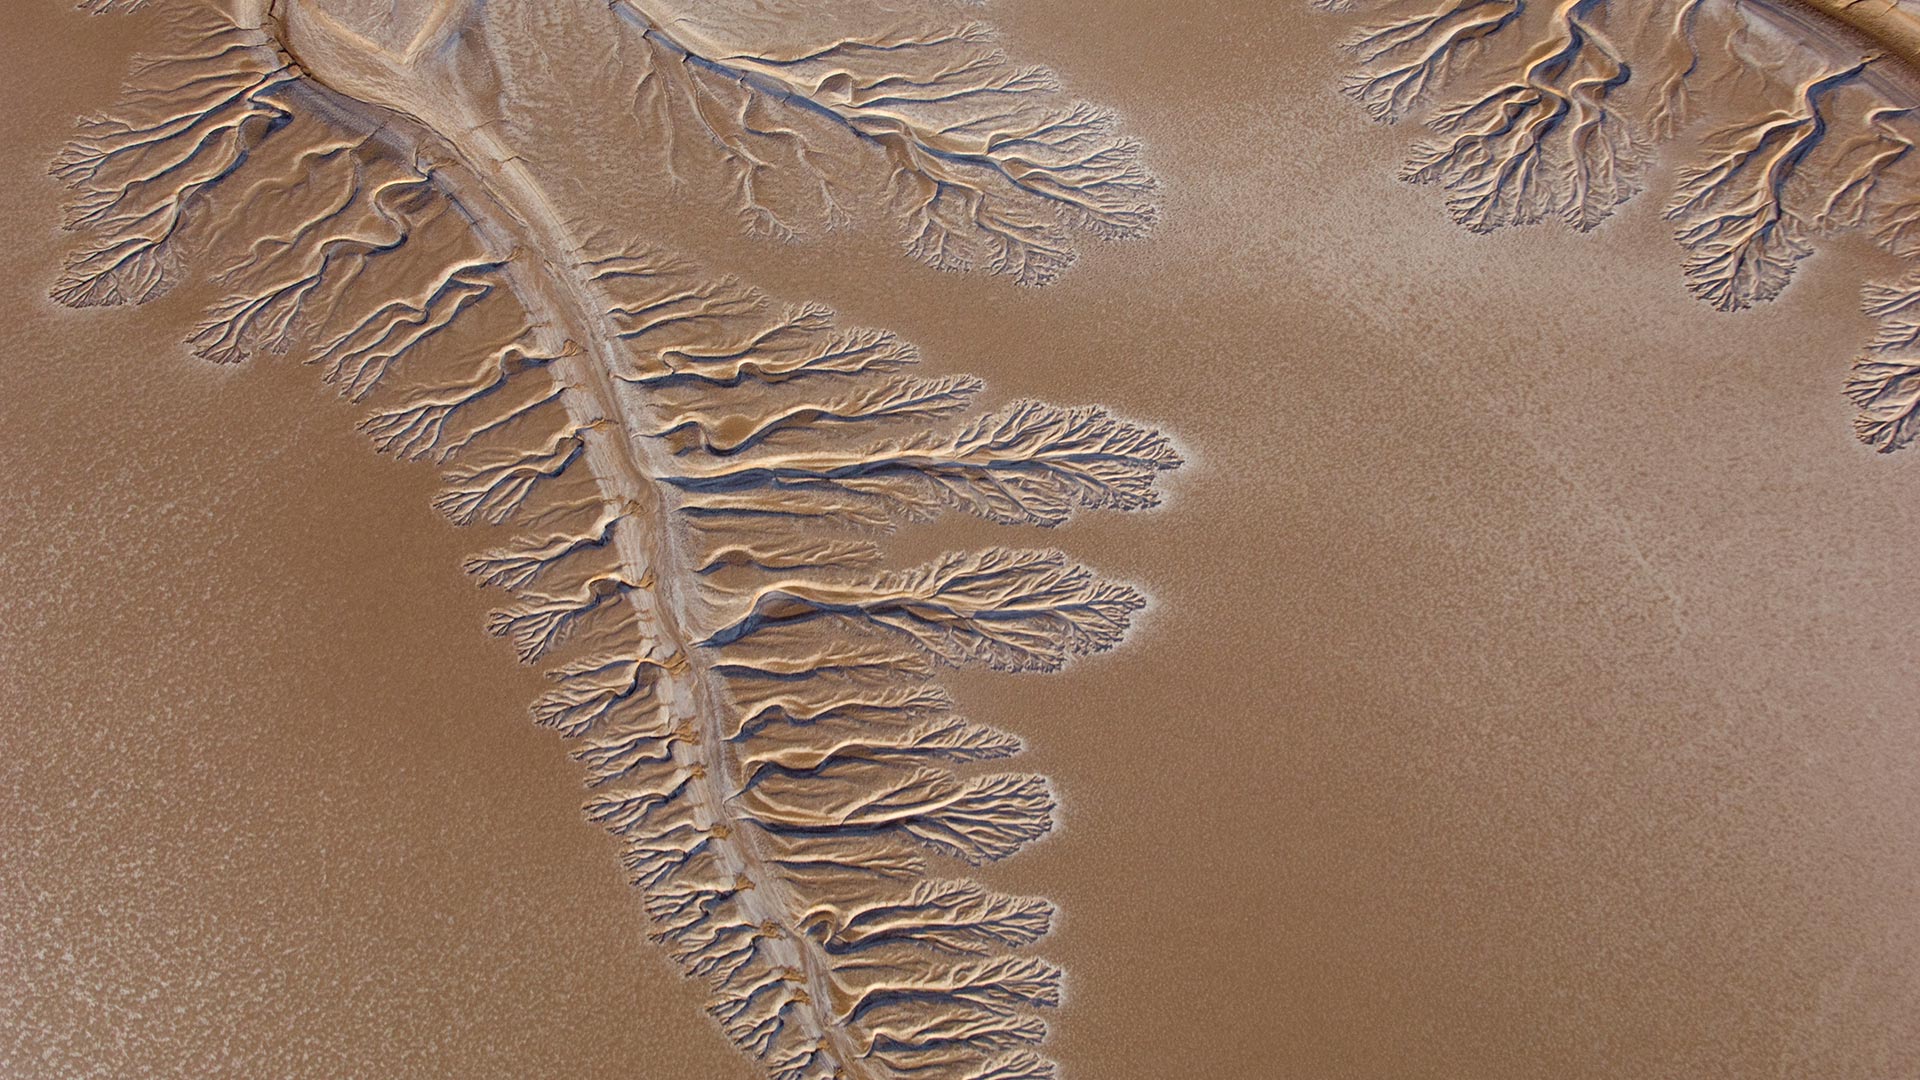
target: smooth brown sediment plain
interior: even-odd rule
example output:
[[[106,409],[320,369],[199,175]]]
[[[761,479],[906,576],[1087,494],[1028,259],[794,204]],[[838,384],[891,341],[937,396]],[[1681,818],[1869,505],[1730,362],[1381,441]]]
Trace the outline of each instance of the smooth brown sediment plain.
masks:
[[[1908,640],[1920,597],[1898,554],[1920,511],[1904,456],[1876,457],[1847,436],[1832,373],[1867,328],[1856,290],[1899,259],[1837,229],[1775,303],[1727,316],[1688,296],[1659,207],[1623,202],[1592,237],[1457,230],[1390,172],[1402,137],[1358,124],[1339,95],[1338,18],[1253,4],[1190,10],[1068,0],[984,8],[1002,34],[871,23],[990,99],[1042,100],[1083,136],[1097,205],[1055,206],[921,123],[887,123],[871,68],[812,68],[806,38],[848,31],[771,5],[676,19],[660,5],[498,3],[484,7],[300,4],[199,28],[153,4],[122,19],[37,10],[15,87],[7,181],[26,206],[6,301],[21,311],[0,414],[18,458],[5,473],[7,739],[3,1071],[25,1075],[895,1075],[1219,1076],[1908,1076],[1915,1066],[1917,814]],[[216,62],[134,76],[239,91],[198,144],[228,156],[180,220],[181,259],[102,279],[84,248],[65,299],[103,280],[140,308],[71,312],[45,299],[71,246],[44,163],[70,138],[67,114],[107,109],[130,56],[177,49],[182,29]],[[152,239],[144,185],[95,185],[63,158],[96,237]],[[615,842],[578,826],[580,771]],[[1737,78],[1712,87],[1757,106],[1776,83]],[[557,665],[550,681],[503,662],[503,652]],[[1680,155],[1650,151],[1650,184]]]

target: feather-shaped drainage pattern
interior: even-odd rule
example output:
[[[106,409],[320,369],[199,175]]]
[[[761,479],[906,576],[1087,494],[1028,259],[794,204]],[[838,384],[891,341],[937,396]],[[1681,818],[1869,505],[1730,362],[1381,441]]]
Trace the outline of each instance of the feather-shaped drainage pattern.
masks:
[[[990,549],[953,553],[914,569],[885,569],[874,538],[893,524],[957,509],[996,522],[1054,525],[1079,509],[1151,507],[1156,476],[1180,462],[1166,438],[1097,410],[1019,402],[980,416],[978,379],[915,376],[916,350],[885,331],[842,327],[819,305],[788,306],[656,251],[559,245],[524,189],[478,175],[491,162],[407,117],[368,108],[305,76],[271,31],[209,14],[176,21],[192,48],[140,64],[119,112],[88,121],[54,168],[75,190],[68,224],[87,235],[53,293],[73,306],[146,301],[178,280],[191,254],[223,295],[189,337],[194,353],[222,364],[275,353],[298,357],[368,412],[361,425],[383,452],[439,464],[447,485],[434,504],[456,523],[494,529],[497,541],[466,564],[476,579],[511,596],[487,626],[529,662],[548,662],[552,686],[532,707],[536,720],[571,740],[592,792],[586,814],[615,835],[658,939],[687,971],[710,983],[712,1016],[775,1077],[1035,1078],[1054,1074],[1035,1048],[1061,992],[1059,969],[1024,950],[1047,931],[1054,909],[1044,898],[1004,895],[965,877],[964,867],[1010,856],[1051,829],[1056,800],[1046,779],[998,767],[1021,748],[1017,737],[959,716],[934,677],[945,666],[1040,672],[1117,643],[1143,598],[1049,551]]]
[[[1401,176],[1443,189],[1449,214],[1474,232],[1559,218],[1580,231],[1591,230],[1644,188],[1654,146],[1669,142],[1689,147],[1664,212],[1684,253],[1683,270],[1690,291],[1719,310],[1734,311],[1778,297],[1818,237],[1859,229],[1900,259],[1920,257],[1920,101],[1912,81],[1920,55],[1920,18],[1897,5],[1853,5],[1840,0],[1655,0],[1634,4],[1565,0],[1535,5],[1522,0],[1343,0],[1320,8],[1368,8],[1373,18],[1345,46],[1358,63],[1342,89],[1382,122],[1422,114],[1427,131]],[[1920,423],[1920,349],[1912,313],[1920,308],[1920,273],[1866,286],[1865,308],[1882,326],[1846,382],[1859,439],[1885,452],[1907,446]]]
[[[1105,238],[1139,236],[1155,221],[1155,182],[1141,164],[1138,142],[1118,133],[1112,113],[1066,96],[1052,71],[1010,61],[987,26],[957,21],[953,9],[921,5],[888,12],[884,31],[846,30],[873,22],[873,17],[847,19],[838,0],[815,0],[807,17],[775,14],[776,4],[614,0],[617,23],[607,77],[631,85],[635,118],[664,137],[652,144],[671,178],[684,179],[714,168],[751,231],[783,238],[845,221],[852,205],[874,196],[886,201],[909,255],[948,270],[984,269],[1036,285],[1052,281],[1075,260],[1074,229]],[[740,43],[740,27],[761,28],[788,41]]]

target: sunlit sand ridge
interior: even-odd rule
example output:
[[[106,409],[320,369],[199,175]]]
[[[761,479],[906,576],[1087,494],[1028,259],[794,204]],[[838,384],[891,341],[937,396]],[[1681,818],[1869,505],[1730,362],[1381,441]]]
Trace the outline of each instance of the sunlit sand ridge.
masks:
[[[221,295],[187,345],[218,363],[292,355],[369,410],[361,424],[382,451],[439,464],[447,486],[434,504],[456,523],[494,530],[467,570],[512,597],[487,626],[528,662],[553,662],[534,718],[572,740],[593,792],[586,813],[613,833],[664,948],[712,987],[711,1013],[775,1077],[1051,1077],[1039,1010],[1059,1003],[1061,972],[1025,950],[1051,926],[1050,901],[985,889],[963,867],[1010,856],[1054,827],[1055,797],[1045,777],[976,766],[1018,753],[1018,737],[959,717],[935,676],[946,666],[1041,672],[1118,643],[1144,598],[1053,551],[986,548],[890,568],[880,542],[893,525],[958,510],[996,523],[1056,525],[1080,510],[1154,507],[1159,474],[1180,464],[1168,438],[1099,410],[1020,401],[983,415],[976,378],[913,376],[917,350],[887,331],[843,326],[822,305],[783,303],[632,240],[583,235],[563,224],[493,118],[503,87],[487,55],[479,4],[445,3],[374,13],[295,0],[270,4],[163,4],[165,46],[140,63],[117,110],[87,123],[53,168],[75,191],[67,223],[86,238],[52,293],[72,306],[146,301],[202,269]],[[692,22],[642,6],[580,5],[651,58],[652,100],[700,117],[705,149],[738,177],[736,207],[761,231],[784,232],[802,211],[767,194],[797,174],[829,217],[840,198],[880,198],[900,221],[909,251],[942,267],[976,266],[1039,284],[1071,262],[1068,232],[1135,233],[1151,219],[1150,182],[1104,113],[1056,98],[1050,76],[1009,66],[976,28],[833,41],[810,53],[758,56],[713,44],[714,8]],[[879,165],[865,190],[821,182],[811,146],[764,125],[784,109],[848,139],[846,171]]]
[[[1428,129],[1401,175],[1445,190],[1448,213],[1475,232],[1560,218],[1580,231],[1592,229],[1644,188],[1655,149],[1669,143],[1681,149],[1680,166],[1664,212],[1683,251],[1686,285],[1720,310],[1737,310],[1778,297],[1819,238],[1858,229],[1895,257],[1920,258],[1920,125],[1913,112],[1920,103],[1920,18],[1899,4],[1653,0],[1641,3],[1570,0],[1538,7],[1511,0],[1332,2],[1321,7],[1368,10],[1370,19],[1347,43],[1359,65],[1342,88],[1380,121],[1419,117]],[[1867,283],[1863,303],[1880,328],[1847,380],[1845,392],[1860,408],[1854,424],[1859,438],[1885,452],[1907,446],[1920,426],[1920,270],[1890,282]]]

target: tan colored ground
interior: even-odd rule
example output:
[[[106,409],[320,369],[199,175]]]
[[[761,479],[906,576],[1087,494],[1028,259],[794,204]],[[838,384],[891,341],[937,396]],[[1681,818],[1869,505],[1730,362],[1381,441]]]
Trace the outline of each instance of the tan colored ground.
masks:
[[[1126,116],[1166,184],[1164,224],[1144,243],[1097,247],[1050,290],[922,270],[870,235],[782,249],[633,191],[619,159],[546,163],[581,180],[573,204],[620,228],[918,340],[934,366],[986,375],[995,394],[1102,403],[1175,432],[1191,457],[1162,513],[1084,519],[1045,539],[1148,591],[1155,603],[1125,648],[1056,677],[959,679],[970,714],[1025,734],[1065,800],[1065,830],[988,876],[1057,899],[1066,914],[1045,952],[1071,973],[1052,1048],[1070,1077],[1905,1077],[1919,1068],[1920,729],[1913,717],[1920,473],[1853,442],[1838,383],[1868,323],[1855,312],[1865,246],[1822,249],[1779,303],[1725,317],[1689,298],[1655,200],[1635,201],[1593,238],[1540,229],[1474,238],[1447,221],[1431,194],[1391,179],[1406,142],[1333,94],[1342,24],[1286,7],[1032,0],[993,12],[1015,46]],[[577,771],[523,713],[538,681],[477,630],[490,604],[454,569],[472,545],[426,508],[431,476],[375,457],[307,370],[210,371],[173,344],[198,313],[186,294],[139,311],[65,312],[43,298],[65,248],[45,165],[78,113],[108,102],[135,42],[128,27],[36,1],[9,25],[4,170],[11,238],[0,277],[11,333],[0,375],[0,575],[13,589],[0,622],[0,1073],[11,1075],[748,1076],[644,930],[607,838],[580,822]],[[915,552],[1005,532],[952,523],[904,538]]]

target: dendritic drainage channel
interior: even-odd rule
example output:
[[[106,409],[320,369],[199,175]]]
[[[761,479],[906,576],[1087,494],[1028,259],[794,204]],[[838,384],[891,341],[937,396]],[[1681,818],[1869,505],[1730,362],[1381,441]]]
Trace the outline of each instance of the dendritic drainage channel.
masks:
[[[1559,218],[1579,231],[1591,230],[1643,189],[1657,148],[1666,143],[1687,147],[1664,211],[1683,253],[1685,282],[1697,297],[1725,312],[1777,298],[1819,238],[1858,229],[1899,259],[1920,259],[1920,13],[1894,0],[1557,0],[1313,0],[1323,10],[1367,12],[1345,47],[1357,64],[1342,89],[1379,121],[1420,118],[1426,130],[1401,176],[1443,189],[1449,214],[1477,233]],[[1845,382],[1858,438],[1886,453],[1907,446],[1920,431],[1920,268],[1892,281],[1866,283],[1862,303],[1879,328]]]
[[[843,326],[819,304],[786,304],[655,249],[570,234],[529,172],[488,124],[478,4],[440,3],[360,22],[308,0],[261,3],[150,5],[159,50],[139,61],[117,109],[87,121],[52,169],[74,189],[67,224],[85,236],[52,294],[72,306],[146,301],[196,268],[221,296],[188,338],[192,353],[220,363],[286,355],[315,366],[344,396],[370,410],[360,424],[383,451],[443,468],[441,512],[493,535],[465,569],[511,596],[487,627],[553,679],[533,716],[572,741],[592,792],[586,813],[614,834],[659,943],[711,988],[711,1015],[772,1077],[1016,1080],[1053,1076],[1041,1011],[1060,1002],[1061,971],[1029,950],[1055,917],[1046,898],[999,894],[969,877],[967,867],[1008,857],[1051,830],[1057,803],[1046,778],[1002,768],[1019,737],[960,717],[936,677],[950,666],[1045,672],[1118,642],[1144,598],[1050,550],[975,549],[890,569],[880,542],[896,524],[959,511],[1004,524],[1057,525],[1079,510],[1153,507],[1160,475],[1181,462],[1167,437],[1101,410],[1022,401],[985,413],[976,378],[915,375],[916,349],[887,331]],[[805,55],[753,56],[709,47],[697,21],[601,2],[577,10],[677,65],[660,90],[701,111],[730,94],[757,95],[884,150],[874,190],[899,203],[913,254],[1043,281],[1069,262],[1066,232],[1143,227],[1148,180],[1104,113],[1054,98],[1054,79],[1009,65],[977,27],[834,40]],[[739,162],[748,200],[784,167],[751,150],[767,118],[751,110],[731,137],[716,112],[705,129],[722,162]],[[922,48],[941,58],[926,76],[879,74],[877,55],[920,62]]]

